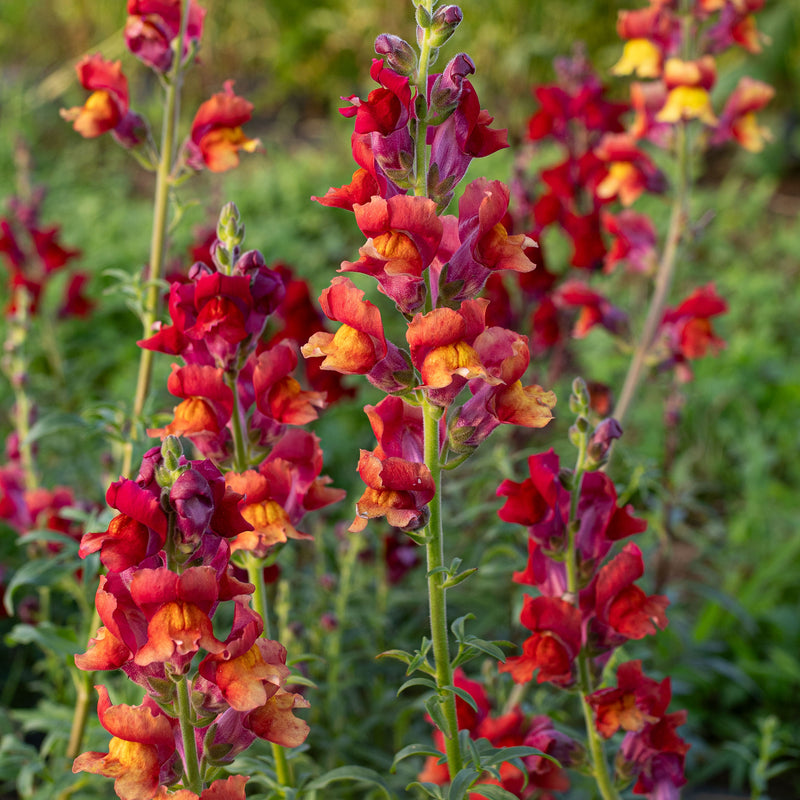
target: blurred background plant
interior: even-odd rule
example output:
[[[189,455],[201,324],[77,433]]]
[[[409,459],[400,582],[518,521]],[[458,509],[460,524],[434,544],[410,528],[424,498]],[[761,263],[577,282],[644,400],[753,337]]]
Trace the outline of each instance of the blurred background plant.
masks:
[[[776,97],[761,117],[775,138],[759,155],[726,147],[695,167],[699,176],[693,207],[714,219],[690,245],[692,287],[713,280],[730,309],[715,327],[728,346],[715,358],[698,362],[686,397],[669,476],[663,474],[664,428],[658,386],[644,388],[625,437],[626,498],[650,521],[650,551],[659,553],[661,579],[672,601],[669,627],[656,638],[654,662],[673,679],[674,706],[689,709],[687,773],[691,789],[711,785],[778,799],[800,794],[800,767],[792,743],[800,739],[800,586],[800,538],[797,529],[800,364],[797,359],[800,263],[800,21],[789,2],[766,4],[758,26],[772,41],[759,55],[732,53],[721,69],[720,91],[729,92],[744,70],[776,88]],[[30,390],[41,412],[32,436],[40,445],[38,463],[48,485],[67,484],[84,499],[100,503],[107,478],[94,467],[108,450],[106,437],[136,377],[138,324],[106,270],[138,271],[145,259],[152,187],[136,165],[111,140],[86,143],[58,118],[58,109],[82,100],[73,65],[86,50],[122,58],[124,12],[118,0],[34,0],[4,4],[0,21],[0,185],[10,194],[18,176],[20,140],[30,150],[32,182],[48,184],[41,216],[61,226],[63,240],[83,252],[75,267],[92,275],[87,291],[97,303],[89,320],[60,320],[57,339],[66,382],[56,381],[42,338],[29,340]],[[343,258],[352,258],[361,239],[345,214],[329,213],[307,199],[350,180],[348,128],[335,112],[338,96],[364,92],[375,33],[403,28],[408,8],[391,0],[274,0],[266,2],[207,0],[207,25],[197,80],[184,90],[190,107],[220,87],[220,75],[236,78],[236,90],[256,105],[249,133],[262,139],[266,152],[221,180],[199,175],[186,198],[185,222],[174,234],[171,254],[187,253],[199,228],[213,222],[223,201],[234,200],[248,221],[248,244],[289,265],[319,293]],[[419,710],[399,714],[388,665],[373,660],[383,630],[418,631],[426,622],[418,599],[425,581],[421,569],[399,576],[361,565],[384,562],[385,543],[379,533],[335,534],[336,519],[349,520],[357,492],[354,454],[371,440],[360,406],[377,398],[364,391],[355,401],[340,402],[313,426],[326,448],[326,473],[351,496],[333,516],[309,525],[316,543],[298,546],[284,572],[308,576],[307,582],[278,578],[270,590],[292,652],[322,653],[335,645],[341,658],[336,686],[318,658],[302,662],[326,703],[312,703],[311,729],[318,728],[314,756],[332,768],[350,760],[386,771],[388,754],[400,748]],[[582,40],[601,77],[620,55],[614,15],[629,2],[561,4],[527,0],[497,0],[490,16],[480,0],[463,0],[464,23],[452,51],[467,49],[479,68],[473,81],[513,144],[520,144],[534,106],[530,86],[553,80],[552,60]],[[497,639],[508,635],[516,601],[507,578],[524,560],[523,543],[496,515],[495,474],[515,475],[527,454],[553,446],[565,455],[567,414],[542,434],[501,433],[465,467],[449,490],[461,509],[453,523],[464,528],[469,563],[482,565],[468,598],[452,593],[452,618],[474,611]],[[28,798],[44,764],[35,756],[40,744],[54,749],[67,732],[45,732],[56,718],[68,728],[71,685],[51,683],[70,653],[61,638],[22,642],[13,616],[2,620],[2,663],[12,665],[3,685],[3,706],[18,710],[2,717],[3,787]],[[575,367],[603,380],[621,368],[610,338],[599,332],[582,342]],[[15,531],[4,526],[0,554],[5,586],[26,558]],[[507,180],[512,173],[513,151],[485,159],[480,172]],[[50,574],[30,579],[56,586],[78,566],[69,550]],[[147,113],[153,87],[142,72],[130,88],[137,108]],[[3,383],[0,392],[2,434],[13,430],[11,388]],[[53,607],[57,626],[69,628],[80,604],[64,601]],[[55,307],[64,289],[56,278],[41,302]],[[79,797],[102,796],[105,783],[89,779]],[[165,387],[170,359],[161,359],[153,385]],[[15,613],[25,598],[25,582],[12,585]],[[153,406],[167,410],[175,403],[164,390]],[[298,608],[311,623],[292,624]],[[566,398],[570,372],[556,393]],[[607,78],[612,96],[625,94]]]

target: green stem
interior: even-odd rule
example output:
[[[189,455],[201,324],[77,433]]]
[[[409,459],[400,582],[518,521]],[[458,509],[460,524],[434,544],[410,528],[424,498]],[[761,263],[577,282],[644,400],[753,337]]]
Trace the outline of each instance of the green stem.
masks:
[[[184,67],[182,56],[188,21],[190,2],[185,2],[183,11],[180,30],[176,43],[176,49],[173,67],[166,83],[160,155],[156,172],[156,179],[146,294],[142,320],[144,337],[149,337],[160,310],[161,289],[160,284],[164,274],[167,239],[167,219],[172,178],[171,173],[175,162],[177,133],[180,110],[180,96]],[[124,448],[122,475],[130,476],[133,458],[133,443],[136,437],[136,424],[142,414],[149,392],[155,351],[141,349],[138,376],[130,422],[130,432]]]
[[[253,595],[253,607],[262,617],[264,621],[264,630],[262,635],[266,638],[271,638],[269,616],[269,603],[263,576],[263,560],[249,553],[246,566],[249,581],[255,587]],[[277,782],[282,787],[291,787],[293,783],[292,771],[286,755],[285,749],[280,745],[273,742],[271,748],[275,765]]]
[[[445,744],[449,773],[452,779],[461,770],[463,763],[458,736],[458,725],[455,698],[453,692],[441,692],[442,687],[452,686],[453,678],[450,656],[447,621],[446,590],[443,586],[444,576],[440,568],[444,567],[444,540],[442,520],[441,476],[439,446],[439,421],[442,409],[434,406],[426,399],[423,404],[425,462],[431,473],[436,492],[428,505],[430,516],[426,530],[427,536],[426,548],[428,573],[427,578],[432,646],[433,650],[436,683],[440,690],[440,702],[451,736],[445,733]]]
[[[666,240],[657,271],[654,290],[644,325],[618,400],[612,415],[622,425],[630,408],[643,373],[648,353],[661,323],[669,293],[674,279],[678,251],[688,219],[689,167],[689,144],[686,123],[679,123],[676,128],[676,152],[678,168],[678,178]]]
[[[195,736],[195,730],[191,722],[192,708],[189,700],[188,681],[184,676],[177,685],[176,700],[176,707],[184,749],[185,774],[184,787],[199,795],[204,789],[203,782],[200,775],[198,755]]]
[[[242,410],[237,387],[238,371],[225,374],[225,382],[232,391],[234,403],[231,418],[232,433],[234,449],[233,462],[233,469],[237,472],[244,472],[250,465],[246,438],[244,433],[245,427],[242,417]]]
[[[591,679],[589,657],[582,647],[577,659],[578,672],[577,679],[585,725],[593,775],[603,800],[619,800],[619,795],[614,787],[604,751],[603,743],[596,729],[591,708],[586,698],[594,689]],[[579,522],[577,512],[585,466],[587,442],[588,437],[585,432],[579,436],[576,466],[574,472],[568,524],[568,548],[566,560],[567,580],[567,590],[572,603],[579,607],[579,587],[577,564],[577,546],[576,539]]]

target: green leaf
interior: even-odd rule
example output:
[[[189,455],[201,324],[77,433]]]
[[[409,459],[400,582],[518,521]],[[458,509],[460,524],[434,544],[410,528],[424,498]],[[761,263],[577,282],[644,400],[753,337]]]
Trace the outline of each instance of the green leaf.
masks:
[[[424,686],[435,691],[437,690],[436,682],[428,678],[417,677],[410,679],[403,683],[397,691],[398,696],[409,687],[416,686]]]
[[[451,624],[451,630],[457,642],[460,643],[466,638],[465,625],[466,621],[475,619],[475,614],[469,613],[455,619]]]
[[[35,626],[21,623],[15,625],[5,638],[6,642],[10,644],[36,644],[46,651],[50,651],[61,656],[71,656],[81,652],[84,648],[77,644],[74,631],[70,628],[64,627],[58,628],[49,622],[42,622]]]
[[[403,662],[408,665],[410,664],[413,657],[412,654],[406,651],[398,649],[392,649],[379,653],[376,657],[376,659],[387,658],[392,658]]]
[[[422,790],[428,797],[432,797],[436,800],[444,800],[444,796],[441,787],[431,782],[424,782],[414,781],[406,786],[406,791],[410,790],[412,787],[416,787]]]
[[[44,438],[60,435],[69,431],[88,431],[89,427],[84,419],[77,415],[61,412],[54,412],[48,414],[37,421],[31,428],[25,440],[29,444]]]
[[[396,765],[401,761],[409,757],[418,756],[445,758],[441,752],[437,750],[431,745],[425,745],[416,743],[407,746],[398,751],[394,758],[390,771],[393,773],[396,771]]]
[[[20,587],[27,586],[34,586],[38,587],[52,585],[65,574],[73,571],[73,567],[68,566],[64,563],[69,554],[62,553],[46,559],[36,559],[26,562],[16,571],[7,585],[4,602],[6,610],[10,616],[14,614],[13,600],[15,594]]]
[[[437,695],[433,695],[425,700],[424,705],[435,725],[444,733],[447,738],[452,738],[452,733],[441,704],[441,698]]]
[[[368,768],[351,765],[347,765],[332,770],[306,784],[304,788],[305,791],[316,791],[325,787],[334,782],[341,781],[352,781],[360,783],[366,783],[377,787],[391,800],[394,796],[380,774],[374,770]]]
[[[470,790],[474,793],[482,796],[490,800],[518,800],[517,796],[500,786],[492,784],[478,784]]]
[[[477,702],[473,696],[463,689],[460,688],[453,685],[447,685],[440,688],[445,691],[455,694],[463,700],[474,710],[478,712]]]
[[[442,584],[442,588],[446,589],[451,588],[459,584],[468,578],[473,574],[478,571],[478,567],[472,567],[457,575],[452,576]]]
[[[501,644],[511,647],[515,647],[514,643],[500,640],[490,642],[477,637],[469,636],[465,642],[467,646],[478,650],[485,653],[502,662],[505,662],[506,656],[498,645]]]
[[[470,788],[480,776],[480,771],[472,767],[463,767],[456,775],[452,781],[448,793],[448,800],[463,800],[467,792]]]

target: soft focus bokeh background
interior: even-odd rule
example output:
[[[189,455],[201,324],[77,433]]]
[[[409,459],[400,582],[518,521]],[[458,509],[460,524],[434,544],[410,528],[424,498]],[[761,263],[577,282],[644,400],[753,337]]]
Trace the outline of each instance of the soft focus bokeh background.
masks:
[[[652,554],[651,579],[672,598],[669,629],[630,655],[652,661],[657,675],[673,675],[674,708],[689,708],[689,773],[694,792],[706,785],[759,797],[751,770],[763,748],[773,747],[774,763],[788,767],[768,785],[772,798],[800,797],[797,742],[800,738],[800,296],[800,19],[795,2],[768,2],[757,23],[772,41],[761,54],[731,53],[719,66],[721,92],[745,73],[774,85],[778,94],[760,120],[772,128],[773,140],[760,155],[726,148],[697,163],[693,213],[710,223],[688,247],[675,292],[713,280],[731,310],[714,325],[728,344],[719,356],[698,363],[686,397],[674,461],[665,475],[661,390],[657,382],[642,390],[614,476],[652,524],[644,547]],[[0,0],[0,185],[3,198],[14,192],[20,165],[30,160],[30,179],[48,187],[43,219],[62,225],[62,242],[83,251],[80,267],[95,276],[89,290],[99,305],[89,324],[73,319],[63,329],[64,380],[49,375],[44,354],[31,386],[42,407],[60,409],[39,449],[51,481],[67,483],[94,499],[102,498],[97,462],[104,450],[103,437],[82,428],[77,449],[75,419],[128,400],[136,367],[139,324],[124,304],[104,270],[137,271],[147,258],[152,180],[110,137],[86,142],[58,117],[58,109],[84,102],[73,65],[87,51],[122,59],[131,84],[132,108],[157,119],[160,96],[155,80],[123,48],[123,0]],[[244,157],[243,167],[222,176],[200,175],[178,192],[186,211],[171,246],[171,256],[182,261],[197,229],[214,221],[222,202],[236,201],[247,227],[247,247],[262,249],[269,261],[284,261],[321,290],[343,259],[351,259],[362,240],[350,214],[313,204],[308,197],[347,182],[353,170],[349,149],[350,123],[336,114],[340,96],[368,92],[373,39],[384,31],[412,38],[410,3],[383,0],[205,0],[208,13],[199,67],[188,74],[184,93],[187,128],[196,107],[228,79],[256,106],[247,134],[262,138],[264,153]],[[553,79],[552,60],[582,41],[601,75],[619,56],[621,45],[615,31],[616,11],[629,3],[585,0],[463,0],[464,22],[439,62],[464,49],[479,68],[473,82],[497,125],[508,128],[512,148],[475,164],[471,173],[507,180],[534,104],[530,87]],[[500,434],[452,481],[456,527],[464,532],[464,561],[496,556],[466,599],[453,592],[454,607],[487,597],[484,619],[498,627],[488,638],[507,636],[508,608],[489,603],[494,595],[506,597],[508,574],[521,566],[495,514],[494,489],[500,477],[520,477],[523,457],[551,446],[566,455],[567,408],[547,432]],[[369,428],[359,406],[375,399],[367,393],[357,403],[333,408],[317,428],[335,484],[355,490],[357,447],[371,447]],[[339,749],[364,755],[363,741],[392,735],[371,731],[394,713],[387,697],[378,701],[358,676],[374,666],[354,662],[339,692],[358,691],[362,706],[350,711],[362,729]],[[600,332],[583,342],[575,369],[618,386],[626,364]],[[413,580],[393,596],[401,620],[420,615],[419,584]],[[347,623],[350,649],[363,655],[366,601]],[[9,431],[9,389],[0,387],[0,433]],[[14,541],[1,542],[0,554],[11,563],[16,558]],[[174,404],[163,389],[153,408],[168,410]],[[164,387],[169,359],[161,360],[156,385]],[[609,77],[612,92],[624,98],[628,86]],[[331,751],[347,734],[331,732]],[[493,486],[481,479],[494,470]],[[325,675],[314,676],[324,692]],[[335,540],[327,556],[336,560]]]

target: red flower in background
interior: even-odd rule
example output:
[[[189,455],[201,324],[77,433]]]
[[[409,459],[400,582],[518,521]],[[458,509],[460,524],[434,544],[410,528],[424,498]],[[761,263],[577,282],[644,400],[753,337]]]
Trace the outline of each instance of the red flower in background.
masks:
[[[239,150],[251,153],[257,151],[261,145],[259,139],[250,139],[244,133],[241,126],[251,119],[253,107],[251,103],[236,95],[233,90],[233,81],[225,81],[223,92],[214,95],[200,106],[193,121],[189,140],[185,145],[187,165],[196,170],[201,170],[204,166],[213,172],[222,172],[238,166],[239,160]]]
[[[135,147],[143,142],[146,134],[144,120],[129,108],[128,78],[123,74],[120,61],[112,62],[105,59],[99,54],[85,56],[76,66],[79,81],[84,88],[92,92],[83,106],[60,110],[62,118],[72,123],[75,130],[86,138],[94,138],[110,131],[121,145],[128,148]]]
[[[128,0],[127,6],[128,18],[125,25],[124,34],[127,47],[135,56],[158,72],[165,73],[171,69],[174,57],[173,41],[179,36],[183,4],[180,0]],[[200,40],[206,11],[193,0],[188,0],[189,6],[186,35],[181,58],[185,58],[190,48]]]

